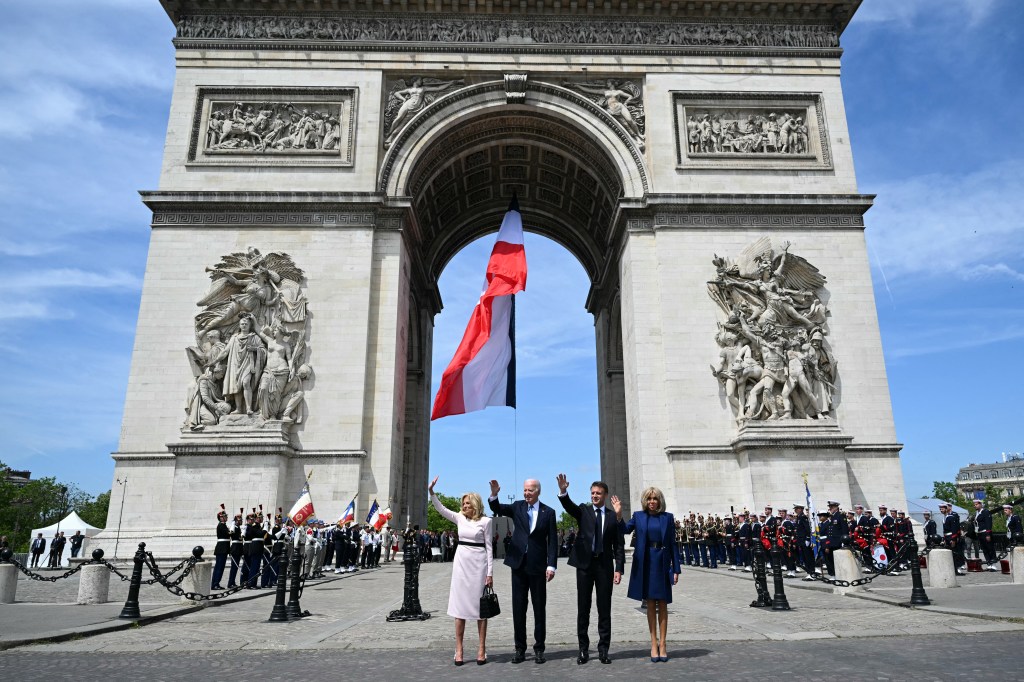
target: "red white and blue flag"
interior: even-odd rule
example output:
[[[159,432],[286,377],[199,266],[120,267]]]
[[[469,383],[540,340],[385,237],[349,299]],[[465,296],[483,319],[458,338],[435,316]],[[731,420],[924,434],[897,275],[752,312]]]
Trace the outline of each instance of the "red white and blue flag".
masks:
[[[366,525],[372,524],[374,516],[376,515],[379,509],[378,501],[374,499],[373,503],[372,503],[365,521]]]
[[[447,416],[482,410],[489,406],[515,406],[515,293],[525,290],[527,269],[523,237],[522,219],[515,195],[502,223],[488,263],[483,291],[474,309],[461,342],[444,374],[434,403],[431,420]]]
[[[314,509],[307,483],[303,488],[297,501],[291,509],[288,515],[292,521],[297,526],[301,526],[314,515]]]
[[[341,516],[338,521],[338,525],[343,525],[348,522],[355,520],[355,497],[346,508]]]
[[[389,507],[376,514],[376,517],[371,521],[371,525],[378,531],[392,519],[392,513],[390,507]]]

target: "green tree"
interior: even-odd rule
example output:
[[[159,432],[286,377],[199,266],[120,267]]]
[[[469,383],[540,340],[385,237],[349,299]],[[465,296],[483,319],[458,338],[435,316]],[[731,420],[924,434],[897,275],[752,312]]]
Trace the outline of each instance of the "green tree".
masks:
[[[566,531],[577,526],[576,519],[571,516],[567,511],[563,511],[560,516],[556,524],[558,531]]]
[[[456,526],[445,518],[434,508],[433,504],[428,502],[427,511],[427,530],[438,532],[442,532],[448,530],[456,530]],[[440,493],[436,493],[443,506],[455,512],[461,512],[461,498],[445,495]]]
[[[102,493],[91,499],[87,499],[85,502],[75,507],[75,511],[79,514],[83,521],[93,526],[101,528],[105,528],[110,501],[111,491]]]

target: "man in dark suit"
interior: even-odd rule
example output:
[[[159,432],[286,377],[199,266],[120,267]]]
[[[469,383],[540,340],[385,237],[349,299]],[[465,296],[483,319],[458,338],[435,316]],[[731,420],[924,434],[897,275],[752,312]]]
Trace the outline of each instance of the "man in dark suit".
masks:
[[[557,564],[557,542],[556,515],[552,508],[539,502],[540,482],[535,479],[528,479],[524,482],[523,499],[509,505],[500,503],[497,498],[501,488],[496,480],[490,480],[489,506],[494,514],[512,518],[514,529],[504,563],[512,569],[512,599],[515,647],[513,664],[525,661],[526,640],[526,614],[528,602],[532,602],[535,625],[535,662],[542,665],[546,660],[544,654],[546,630],[546,583],[554,578]]]
[[[30,549],[32,555],[31,560],[30,567],[38,567],[41,555],[42,555],[46,548],[47,543],[42,533],[38,533],[36,538],[32,542]]]
[[[569,482],[564,474],[558,474],[557,481],[560,491],[558,497],[564,509],[577,521],[579,531],[570,549],[568,564],[576,568],[578,607],[577,623],[579,647],[578,664],[585,664],[589,659],[589,626],[592,597],[596,588],[598,617],[598,655],[601,663],[608,664],[612,661],[608,654],[611,632],[611,600],[613,585],[620,583],[624,567],[624,545],[622,535],[618,530],[615,516],[605,505],[609,487],[602,481],[595,481],[590,488],[591,505],[580,506],[572,501],[567,492]]]

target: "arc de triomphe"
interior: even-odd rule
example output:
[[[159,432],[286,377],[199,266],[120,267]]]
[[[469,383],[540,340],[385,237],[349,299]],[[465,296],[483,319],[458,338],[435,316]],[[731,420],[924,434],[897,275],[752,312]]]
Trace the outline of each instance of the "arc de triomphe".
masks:
[[[858,193],[840,83],[840,37],[860,0],[645,2],[407,0],[161,0],[177,29],[175,82],[159,189],[141,193],[153,213],[151,241],[115,472],[128,488],[115,484],[104,542],[143,540],[157,553],[180,554],[210,534],[214,508],[288,507],[312,467],[311,489],[320,515],[330,520],[356,495],[360,511],[376,498],[400,519],[425,517],[433,318],[442,308],[436,278],[463,245],[496,229],[514,191],[519,197],[526,228],[562,243],[583,264],[592,284],[585,302],[595,321],[602,476],[634,501],[648,484],[664,488],[671,509],[715,509],[800,500],[806,472],[819,502],[903,502],[903,484],[865,244],[863,217],[873,198]]]

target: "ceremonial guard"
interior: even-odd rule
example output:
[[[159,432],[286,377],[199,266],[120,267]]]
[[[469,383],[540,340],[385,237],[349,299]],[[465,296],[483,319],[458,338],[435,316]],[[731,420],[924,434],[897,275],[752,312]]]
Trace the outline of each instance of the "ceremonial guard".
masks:
[[[686,533],[686,526],[682,519],[675,519],[675,534],[677,546],[684,565],[689,565],[689,556],[688,539]],[[630,546],[634,546],[632,541]]]
[[[236,579],[239,570],[242,566],[244,545],[243,542],[243,519],[242,515],[243,509],[240,509],[240,513],[234,516],[232,525],[229,530],[231,567],[230,568],[228,589],[236,587]],[[243,583],[245,576],[243,568]]]
[[[753,566],[753,556],[756,551],[756,545],[762,542],[763,521],[765,517],[761,517],[751,514],[749,554],[750,565]]]
[[[797,545],[796,540],[796,523],[789,517],[788,510],[780,508],[778,512],[777,534],[778,544],[782,551],[786,568],[786,577],[795,578],[796,574]]]
[[[700,566],[700,561],[698,545],[699,528],[695,514],[691,511],[683,525],[686,538],[686,547],[687,563],[694,566]]]
[[[262,559],[264,546],[263,542],[265,532],[262,526],[263,520],[262,515],[257,513],[254,509],[245,532],[245,540],[248,541],[246,560],[247,573],[243,577],[243,582],[249,589],[258,589],[259,585],[258,580]]]
[[[215,561],[213,571],[211,587],[212,590],[223,590],[221,582],[230,550],[230,533],[227,524],[228,515],[224,504],[220,504],[220,510],[217,514],[216,536],[217,540],[214,550],[214,555]]]
[[[272,525],[268,514],[267,523],[267,532],[265,538],[265,562],[266,564],[261,583],[263,587],[272,587],[276,585],[280,562],[279,558],[273,551],[282,527],[282,510],[280,507],[277,514],[274,517]]]
[[[731,568],[735,568],[735,545],[736,539],[735,535],[736,527],[732,516],[730,515],[723,519],[719,528],[720,536],[720,562],[731,564]]]
[[[839,501],[828,501],[829,521],[825,543],[824,558],[829,578],[835,578],[834,552],[841,549],[849,536],[849,529],[847,520],[839,507]]]
[[[812,530],[810,521],[805,512],[804,504],[794,504],[795,518],[794,517],[796,551],[798,562],[809,577],[815,572],[815,563],[812,542]]]
[[[873,516],[872,510],[866,510],[854,530],[852,536],[854,544],[860,552],[863,573],[874,573],[874,564],[873,549],[879,538],[881,530],[879,520]]]
[[[741,515],[741,521],[737,529],[738,551],[738,564],[741,565],[744,572],[751,572],[751,545],[753,533],[750,521],[750,514],[745,508]]]
[[[974,519],[975,531],[977,542],[980,542],[985,562],[984,570],[993,572],[998,569],[995,565],[996,555],[993,542],[992,533],[993,518],[990,510],[984,507],[983,501],[979,499],[974,499],[975,514]]]
[[[761,518],[761,542],[766,554],[766,567],[770,569],[772,566],[772,558],[770,552],[772,544],[776,539],[778,527],[778,519],[774,515],[772,506],[765,506],[764,513]]]
[[[895,552],[894,556],[899,554],[908,545],[913,533],[911,521],[903,510],[896,510],[895,530],[896,536]],[[909,562],[916,558],[904,559],[901,563],[900,570],[909,570],[910,566]]]
[[[694,525],[694,532],[696,539],[696,544],[699,555],[699,565],[706,568],[709,567],[708,558],[708,545],[706,537],[706,522],[702,514],[698,514],[697,519]]]
[[[938,546],[941,542],[941,537],[938,533],[937,525],[930,511],[925,511],[923,514],[925,521],[923,528],[923,532],[925,540],[926,547]]]
[[[964,544],[961,532],[961,523],[959,515],[953,510],[951,504],[942,501],[938,507],[943,516],[942,532],[944,546],[952,551],[957,574],[966,576],[966,559],[964,553]]]
[[[1003,511],[1006,517],[1007,538],[1008,544],[1013,543],[1024,543],[1024,528],[1020,516],[1014,513],[1013,505],[1009,504],[1003,504]]]
[[[815,561],[819,573],[825,573],[825,565],[824,560],[826,543],[830,524],[830,513],[824,510],[817,513],[818,519],[818,528],[817,532],[818,548],[818,554]]]

